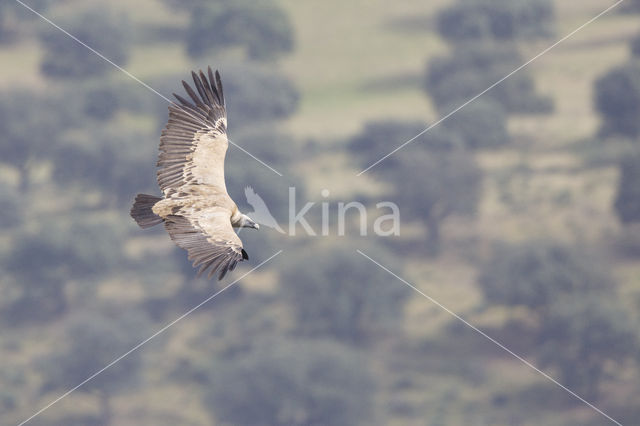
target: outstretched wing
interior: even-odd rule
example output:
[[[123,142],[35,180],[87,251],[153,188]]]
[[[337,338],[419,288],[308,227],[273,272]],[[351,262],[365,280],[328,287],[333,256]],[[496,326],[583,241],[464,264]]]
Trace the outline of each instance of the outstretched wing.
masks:
[[[193,103],[178,95],[174,94],[180,104],[173,103],[169,107],[169,119],[162,133],[161,138],[157,177],[159,186],[165,194],[184,185],[195,184],[205,184],[214,186],[225,194],[226,188],[224,177],[224,162],[228,144],[226,132],[226,115],[222,85],[218,71],[213,74],[209,66],[208,77],[201,70],[198,76],[194,71],[192,75],[197,92],[197,95],[185,80],[181,82]]]
[[[233,270],[238,262],[248,259],[248,255],[242,247],[242,242],[233,230],[230,221],[228,212],[220,208],[213,208],[196,218],[191,215],[184,216],[172,215],[165,218],[165,227],[171,238],[179,247],[187,250],[189,259],[193,261],[193,267],[200,266],[198,277],[209,268],[208,279],[218,271],[218,280],[222,279],[228,271]]]

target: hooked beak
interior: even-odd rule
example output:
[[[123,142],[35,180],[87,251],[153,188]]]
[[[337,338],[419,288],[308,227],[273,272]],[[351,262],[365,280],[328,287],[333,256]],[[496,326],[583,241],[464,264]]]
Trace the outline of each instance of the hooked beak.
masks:
[[[259,224],[255,222],[253,222],[251,226],[251,228],[258,230],[259,228]]]

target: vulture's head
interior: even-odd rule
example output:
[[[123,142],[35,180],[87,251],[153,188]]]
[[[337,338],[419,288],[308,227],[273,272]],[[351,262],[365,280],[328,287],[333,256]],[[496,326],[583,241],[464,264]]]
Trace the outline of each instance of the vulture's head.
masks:
[[[242,214],[239,221],[237,226],[243,228],[248,228],[259,229],[259,224],[254,221],[248,216],[244,214]]]

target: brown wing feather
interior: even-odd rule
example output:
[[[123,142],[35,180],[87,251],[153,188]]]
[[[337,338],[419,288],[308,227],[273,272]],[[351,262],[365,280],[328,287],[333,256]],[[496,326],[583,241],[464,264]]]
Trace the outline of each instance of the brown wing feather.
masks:
[[[169,105],[169,119],[161,135],[157,177],[160,188],[165,194],[186,184],[205,184],[214,186],[226,194],[226,187],[224,179],[224,162],[228,145],[226,130],[226,113],[222,86],[218,72],[214,73],[208,68],[209,79],[201,70],[199,75],[194,72],[192,74],[197,93],[187,83],[182,81],[186,91],[193,103],[182,97],[174,94],[179,103]]]
[[[198,277],[208,269],[208,277],[213,276],[218,270],[218,280],[222,279],[228,271],[234,270],[238,262],[248,259],[247,253],[243,250],[241,241],[233,230],[227,213],[223,209],[219,209],[198,220],[188,216],[181,216],[171,215],[165,218],[165,227],[171,238],[179,247],[187,250],[189,259],[193,261],[193,267],[200,266]]]

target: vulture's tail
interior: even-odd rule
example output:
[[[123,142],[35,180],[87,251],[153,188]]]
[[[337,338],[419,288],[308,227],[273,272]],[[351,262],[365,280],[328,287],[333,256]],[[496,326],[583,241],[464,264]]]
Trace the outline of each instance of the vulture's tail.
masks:
[[[131,217],[134,219],[141,228],[148,228],[163,222],[163,219],[152,211],[153,206],[162,198],[145,194],[138,194],[135,199],[133,206],[130,212]]]

